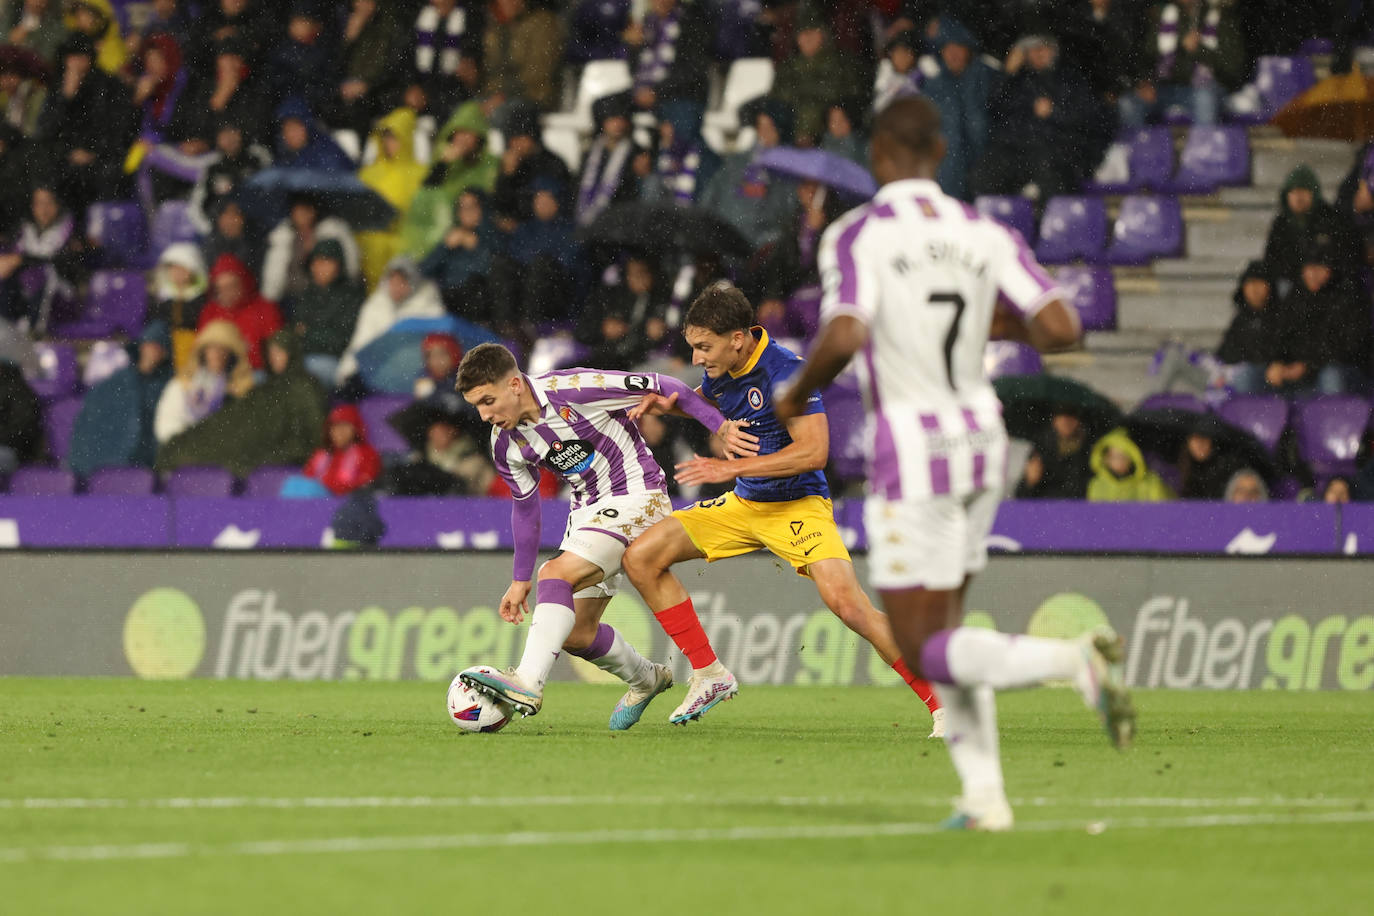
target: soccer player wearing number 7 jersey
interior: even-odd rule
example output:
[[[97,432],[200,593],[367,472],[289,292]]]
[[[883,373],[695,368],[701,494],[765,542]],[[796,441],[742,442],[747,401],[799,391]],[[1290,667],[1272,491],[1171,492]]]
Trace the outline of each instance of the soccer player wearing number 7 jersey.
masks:
[[[1109,631],[1089,633],[1079,641],[1044,639],[960,626],[964,596],[972,576],[986,567],[986,544],[1002,489],[1007,443],[997,396],[982,368],[985,344],[993,332],[1024,338],[1044,351],[1072,346],[1081,334],[1077,316],[1016,234],[942,192],[933,179],[945,151],[938,112],[926,98],[893,101],[876,119],[871,141],[872,171],[882,186],[873,201],[836,220],[822,239],[818,262],[823,277],[822,332],[797,379],[777,397],[777,416],[784,421],[805,413],[811,392],[829,383],[859,352],[867,387],[870,445],[865,515],[872,582],[879,590],[903,656],[912,669],[935,683],[946,712],[946,742],[964,791],[949,828],[1009,830],[1014,820],[1003,788],[993,689],[1072,681],[1119,748],[1130,744],[1135,713],[1118,672],[1122,641]]]
[[[510,623],[520,623],[526,613],[540,540],[541,514],[538,484],[542,466],[566,479],[572,490],[571,510],[559,555],[539,568],[537,599],[520,664],[501,673],[471,667],[458,675],[466,685],[509,704],[526,716],[541,710],[543,689],[558,656],[564,648],[624,680],[631,687],[611,715],[611,729],[627,728],[638,720],[652,698],[673,685],[667,667],[650,663],[600,618],[617,588],[621,558],[630,541],[671,511],[664,476],[628,413],[647,394],[675,395],[690,415],[722,438],[731,454],[747,455],[757,451],[757,441],[678,380],[662,375],[573,369],[531,377],[520,372],[513,354],[498,344],[482,344],[467,352],[459,367],[457,389],[492,427],[492,450],[496,468],[513,493],[512,530],[515,543],[513,581],[500,602],[499,614]]]

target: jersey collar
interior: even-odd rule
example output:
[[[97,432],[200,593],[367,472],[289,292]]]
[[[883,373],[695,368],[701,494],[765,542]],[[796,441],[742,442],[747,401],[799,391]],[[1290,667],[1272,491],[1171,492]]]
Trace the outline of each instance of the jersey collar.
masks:
[[[521,374],[526,386],[531,393],[539,408],[540,417],[542,418],[546,411],[549,405],[548,399],[541,386],[534,384],[528,375]],[[521,427],[529,427],[534,425],[539,421],[523,421],[518,425]]]
[[[749,329],[758,342],[746,364],[738,370],[729,371],[730,378],[739,378],[749,374],[755,369],[764,351],[770,343],[769,333],[761,326],[755,326]]]
[[[917,193],[925,193],[940,192],[940,187],[937,182],[927,179],[910,178],[891,182],[880,187],[874,196],[875,200],[886,200],[896,197],[905,197]]]

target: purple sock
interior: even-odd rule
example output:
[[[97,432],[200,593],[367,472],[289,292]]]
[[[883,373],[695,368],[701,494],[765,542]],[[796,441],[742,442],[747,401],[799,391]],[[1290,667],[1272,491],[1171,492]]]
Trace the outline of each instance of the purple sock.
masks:
[[[573,592],[571,584],[561,579],[540,579],[537,585],[537,604],[550,603],[565,606],[571,610],[574,606]]]
[[[948,643],[954,630],[940,630],[928,638],[923,644],[920,657],[923,674],[926,680],[936,683],[955,684],[950,669],[947,653]]]
[[[609,624],[601,623],[598,627],[597,633],[591,644],[583,649],[569,650],[569,654],[591,661],[601,658],[611,651],[615,638],[615,630]]]

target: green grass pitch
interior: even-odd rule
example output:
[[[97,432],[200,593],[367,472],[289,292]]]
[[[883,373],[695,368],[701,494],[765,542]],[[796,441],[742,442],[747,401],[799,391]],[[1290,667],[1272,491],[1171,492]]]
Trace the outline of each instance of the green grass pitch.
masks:
[[[1118,755],[1069,690],[1002,694],[1003,754],[1019,829],[1008,836],[934,833],[957,787],[944,748],[926,737],[929,716],[910,693],[890,688],[749,688],[693,726],[675,729],[664,722],[681,688],[661,699],[631,733],[610,734],[605,721],[619,691],[601,686],[553,684],[541,715],[489,736],[463,735],[445,721],[442,684],[181,682],[0,679],[0,913],[29,914],[489,913],[493,914],[1126,913],[1356,913],[1374,901],[1374,699],[1367,694],[1143,692],[1136,697],[1142,718],[1137,749]]]

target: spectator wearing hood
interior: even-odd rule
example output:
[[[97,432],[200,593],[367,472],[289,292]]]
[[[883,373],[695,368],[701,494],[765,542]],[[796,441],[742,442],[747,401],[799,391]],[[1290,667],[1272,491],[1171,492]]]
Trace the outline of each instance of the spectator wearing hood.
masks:
[[[631,21],[623,34],[633,77],[633,105],[640,110],[652,111],[659,101],[687,100],[696,104],[704,111],[707,101],[707,82],[703,78],[710,65],[710,24],[701,4],[672,0],[652,0],[639,21]]]
[[[401,228],[404,216],[422,185],[427,169],[415,159],[414,148],[417,116],[410,108],[400,107],[375,123],[368,141],[376,147],[376,159],[359,170],[358,176],[362,183],[373,189],[395,209],[397,216],[389,228],[360,233],[358,238],[365,281],[370,285],[375,283],[386,263],[400,251],[402,241]]]
[[[324,238],[315,243],[306,265],[309,281],[303,290],[286,302],[291,324],[300,337],[306,369],[326,387],[332,387],[337,374],[338,364],[352,336],[365,295],[364,288],[356,279],[349,277],[345,269],[346,259],[344,248],[336,239]]]
[[[1225,428],[1221,421],[1209,415],[1200,415],[1180,449],[1178,460],[1180,478],[1179,497],[1186,500],[1223,500],[1231,477],[1244,466],[1240,457],[1228,451],[1219,443]]]
[[[1143,53],[1149,73],[1132,91],[1120,97],[1121,120],[1124,127],[1134,129],[1143,126],[1149,116],[1173,109],[1183,110],[1195,124],[1208,125],[1217,123],[1223,94],[1238,87],[1245,75],[1246,64],[1244,42],[1233,7],[1215,0],[1182,0],[1161,5],[1147,30],[1147,43]]]
[[[640,180],[634,169],[635,158],[646,152],[633,140],[631,118],[633,107],[630,93],[626,91],[596,100],[592,108],[593,118],[599,128],[583,162],[574,211],[575,222],[580,226],[587,226],[611,205],[639,198]]]
[[[206,264],[215,264],[222,255],[231,255],[244,264],[256,276],[260,268],[262,257],[260,250],[249,230],[249,224],[240,204],[230,196],[219,200],[212,211],[212,227],[200,246]]]
[[[49,94],[39,122],[37,139],[46,147],[62,198],[80,213],[92,201],[117,195],[121,182],[124,157],[132,138],[134,120],[127,90],[118,80],[94,67],[95,51],[89,37],[73,32],[59,48],[62,75]]]
[[[276,302],[299,294],[310,281],[306,263],[317,242],[324,239],[333,239],[342,246],[345,257],[345,271],[350,278],[360,276],[361,262],[359,247],[348,224],[338,217],[321,216],[317,202],[307,194],[292,199],[287,217],[269,232],[262,274],[263,295]]]
[[[339,50],[341,67],[335,78],[327,104],[322,110],[331,126],[353,130],[360,135],[366,131],[368,124],[379,111],[382,97],[397,80],[395,74],[405,69],[407,48],[403,29],[393,8],[374,0],[351,0],[349,12],[344,22]]]
[[[431,0],[420,8],[414,23],[413,56],[411,67],[413,77],[433,101],[438,110],[451,111],[459,102],[474,95],[479,86],[484,34],[487,20],[486,4],[477,0]]]
[[[493,302],[510,307],[510,311],[494,316],[501,329],[518,322],[564,321],[573,318],[580,304],[585,283],[580,247],[574,236],[574,225],[561,211],[563,188],[552,179],[541,177],[533,182],[533,218],[518,225],[506,240],[503,255],[497,258],[490,280]]]
[[[291,0],[287,10],[285,35],[272,51],[268,63],[269,95],[274,98],[285,98],[292,95],[300,95],[313,112],[323,112],[331,102],[338,75],[339,49],[325,32],[325,23],[315,0]]]
[[[500,234],[486,213],[486,195],[475,189],[468,189],[462,193],[456,206],[454,224],[419,265],[421,272],[438,285],[446,309],[452,314],[485,325],[493,319],[488,277],[503,246]]]
[[[233,323],[244,337],[249,362],[254,370],[264,367],[262,347],[265,340],[284,325],[278,307],[259,293],[255,279],[244,263],[232,255],[221,255],[211,267],[210,281],[213,297],[201,311],[199,326],[202,330],[214,320],[227,320]]]
[[[1125,429],[1118,428],[1106,434],[1092,447],[1090,465],[1094,476],[1087,487],[1087,500],[1091,502],[1161,502],[1173,499],[1173,493],[1159,475],[1149,469],[1139,448],[1129,437]]]
[[[506,112],[506,146],[500,160],[500,168],[491,197],[491,207],[498,226],[510,233],[517,223],[530,220],[532,216],[532,199],[536,182],[558,185],[560,210],[567,213],[570,205],[567,194],[572,185],[571,173],[562,158],[545,148],[542,143],[542,133],[537,112],[529,105],[511,105]]]
[[[67,462],[74,473],[83,478],[104,467],[152,467],[156,453],[155,418],[162,395],[172,377],[171,336],[167,323],[155,320],[146,324],[136,343],[132,363],[118,370],[87,392],[75,422]]]
[[[587,364],[617,371],[628,371],[644,362],[652,350],[664,342],[668,334],[666,320],[667,296],[658,286],[655,268],[650,259],[641,255],[632,255],[625,260],[623,282],[614,286],[598,288],[579,317],[576,333],[578,341],[593,348]]]
[[[157,456],[156,469],[164,473],[181,467],[198,466],[222,467],[237,477],[246,477],[261,466],[303,465],[318,446],[325,419],[321,388],[304,368],[298,337],[289,331],[281,330],[270,336],[266,348],[266,378],[243,398],[232,401],[194,427],[164,443]]]
[[[563,58],[563,35],[557,14],[547,9],[534,7],[525,0],[496,0],[492,4],[492,14],[485,28],[483,65],[485,74],[484,94],[499,104],[521,101],[531,102],[541,111],[551,110],[558,102],[559,72]]]
[[[162,390],[154,414],[153,432],[158,443],[166,442],[200,422],[224,405],[227,399],[243,398],[254,385],[252,368],[248,358],[247,344],[235,323],[221,319],[206,323],[197,334],[191,358],[182,364],[178,373]]]
[[[456,397],[457,369],[463,355],[462,345],[454,336],[444,333],[432,333],[425,336],[421,345],[424,366],[414,385],[413,393],[417,400],[431,400],[437,404],[444,404],[456,409],[461,409],[461,399]]]
[[[712,150],[701,135],[703,111],[692,102],[674,101],[660,103],[657,108],[658,123],[657,152],[644,151],[637,154],[632,166],[640,182],[640,198],[645,201],[689,206],[698,198],[721,165],[720,157]]]
[[[320,171],[353,172],[356,167],[352,160],[322,128],[304,99],[299,96],[291,96],[279,106],[276,113],[278,128],[275,161],[277,167]]]
[[[1066,406],[1057,406],[1054,410],[1050,426],[1034,439],[1032,452],[1016,491],[1017,499],[1044,499],[1077,500],[1085,498],[1092,473],[1090,462],[1091,444],[1087,428],[1076,410]]]
[[[24,52],[0,46],[0,124],[14,127],[26,138],[36,134],[39,118],[46,102],[47,92],[44,74],[35,71],[30,60],[24,56]]]
[[[118,19],[109,0],[75,0],[69,5],[65,22],[70,31],[84,35],[90,39],[97,52],[96,65],[107,74],[117,77],[124,68],[128,57],[128,51],[120,31]]]
[[[146,320],[162,322],[169,328],[169,336],[174,330],[193,329],[199,326],[200,314],[207,301],[208,277],[204,259],[199,249],[190,242],[178,242],[167,247],[159,257],[153,279],[152,299]]]
[[[1301,164],[1290,172],[1280,190],[1279,211],[1271,226],[1267,237],[1263,259],[1266,266],[1278,282],[1280,295],[1284,295],[1298,280],[1303,258],[1316,245],[1324,246],[1334,259],[1332,266],[1343,272],[1348,270],[1354,261],[1352,235],[1348,224],[1337,210],[1324,200],[1316,172],[1309,165]]]
[[[903,29],[889,39],[883,54],[890,67],[879,69],[874,85],[872,108],[874,112],[879,112],[897,98],[920,94],[925,80],[929,75],[923,70],[921,54],[926,50],[927,44],[914,29]],[[933,57],[928,59],[932,68],[936,67]]]
[[[865,108],[861,97],[851,97],[831,103],[826,113],[826,128],[819,145],[821,149],[847,159],[868,169],[869,162],[868,145],[861,133]]]
[[[308,477],[317,480],[336,496],[346,495],[373,483],[380,474],[382,465],[380,455],[368,441],[366,426],[358,408],[351,404],[339,404],[328,413],[325,430],[326,444],[315,451],[305,465],[303,473]]]
[[[798,20],[796,39],[797,52],[779,65],[771,93],[794,110],[796,142],[802,146],[816,146],[825,130],[828,110],[831,104],[857,94],[861,88],[857,79],[861,69],[858,63],[834,48],[826,22],[818,10],[809,5],[804,5]]]
[[[216,42],[209,51],[208,72],[193,72],[190,88],[183,103],[179,105],[169,133],[180,143],[179,150],[186,155],[201,155],[214,148],[222,124],[233,123],[240,127],[245,145],[269,142],[267,126],[269,108],[250,67],[251,51],[244,41],[230,36]]]
[[[212,231],[212,215],[219,203],[233,195],[242,183],[272,164],[270,153],[259,144],[248,142],[241,126],[231,118],[225,118],[215,132],[213,152],[194,187],[189,200],[189,214],[198,231],[203,235]]]
[[[31,51],[50,66],[59,67],[58,50],[68,31],[62,20],[60,0],[16,0],[9,4],[3,14],[3,32],[8,43]]]
[[[363,304],[348,345],[340,360],[336,381],[341,385],[357,373],[356,354],[370,343],[387,332],[398,321],[413,318],[439,318],[445,314],[438,288],[421,274],[415,262],[407,256],[396,256],[386,267],[381,281],[373,293]]]
[[[42,455],[44,439],[42,406],[38,397],[25,380],[21,368],[10,361],[0,361],[0,472],[12,471],[21,464],[35,463]]]
[[[942,132],[947,143],[947,152],[937,171],[937,181],[946,193],[965,200],[970,200],[969,173],[983,157],[988,144],[991,125],[989,111],[991,99],[998,83],[998,74],[977,56],[978,44],[970,31],[954,19],[941,18],[936,38],[938,48],[938,73],[924,82],[923,90],[940,112]]]
[[[462,104],[446,122],[436,138],[435,157],[422,189],[413,199],[402,228],[402,252],[417,257],[423,257],[441,240],[451,224],[454,204],[465,189],[472,188],[488,193],[493,190],[502,162],[486,149],[489,126],[480,103],[473,101]]]
[[[1247,467],[1236,471],[1228,481],[1222,497],[1226,503],[1237,504],[1267,503],[1270,499],[1269,490],[1263,478],[1257,471]]]
[[[1314,384],[1323,394],[1340,394],[1362,386],[1369,365],[1371,345],[1370,305],[1341,277],[1331,246],[1318,243],[1310,247],[1302,265],[1299,281],[1274,310],[1274,331],[1270,338],[1271,349],[1265,378],[1271,388],[1285,390],[1309,388]]]
[[[1241,275],[1233,296],[1236,312],[1216,352],[1218,360],[1233,367],[1230,386],[1239,393],[1254,394],[1263,392],[1267,384],[1265,378],[1268,361],[1273,350],[1271,339],[1275,332],[1275,307],[1276,298],[1273,279],[1262,261],[1252,261]]]
[[[783,234],[795,204],[794,182],[770,173],[754,161],[764,150],[792,143],[792,111],[786,104],[770,96],[765,96],[748,103],[740,108],[740,122],[755,127],[757,140],[753,149],[734,153],[725,158],[721,167],[706,186],[699,203],[733,225],[757,249],[777,240]]]
[[[1077,72],[1060,66],[1057,42],[1045,36],[1033,36],[1020,41],[1009,56],[1006,68],[1007,78],[993,96],[990,112],[992,127],[987,148],[969,176],[969,190],[976,195],[1013,195],[1032,184],[1040,201],[1075,191],[1098,164],[1116,125],[1103,123],[1104,110]]]

